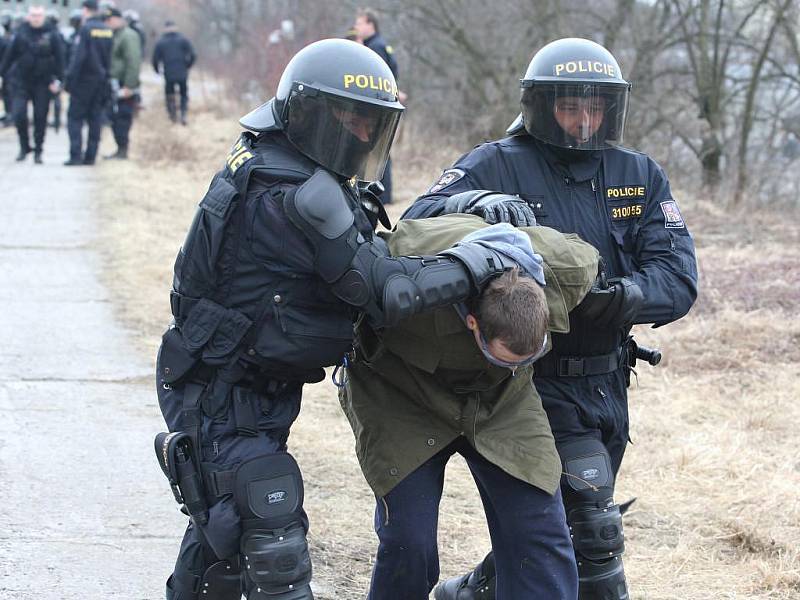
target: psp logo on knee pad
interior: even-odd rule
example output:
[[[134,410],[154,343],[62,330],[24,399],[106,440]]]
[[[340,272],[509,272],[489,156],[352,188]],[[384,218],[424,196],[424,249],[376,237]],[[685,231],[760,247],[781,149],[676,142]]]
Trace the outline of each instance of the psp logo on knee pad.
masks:
[[[583,470],[581,475],[583,480],[590,481],[598,478],[599,474],[600,474],[599,469],[593,468]]]
[[[278,491],[269,492],[265,497],[265,501],[270,505],[279,503],[285,501],[287,497],[287,491],[278,490]]]

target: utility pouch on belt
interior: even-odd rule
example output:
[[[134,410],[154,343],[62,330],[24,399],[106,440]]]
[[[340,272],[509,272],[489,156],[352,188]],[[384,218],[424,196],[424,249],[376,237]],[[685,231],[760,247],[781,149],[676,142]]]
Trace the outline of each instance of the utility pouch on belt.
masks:
[[[158,433],[155,439],[155,450],[159,464],[170,484],[176,501],[184,506],[186,511],[197,523],[203,525],[208,522],[208,510],[202,476],[199,464],[199,460],[190,435],[184,432]]]
[[[260,398],[258,394],[249,389],[237,386],[233,388],[232,401],[236,430],[238,435],[247,436],[258,436],[258,416],[261,410]]]
[[[175,383],[187,374],[199,361],[200,356],[199,353],[192,353],[186,348],[183,341],[183,337],[180,330],[174,327],[166,331],[162,338],[162,345],[160,359],[160,371],[159,375],[162,380],[169,384]]]

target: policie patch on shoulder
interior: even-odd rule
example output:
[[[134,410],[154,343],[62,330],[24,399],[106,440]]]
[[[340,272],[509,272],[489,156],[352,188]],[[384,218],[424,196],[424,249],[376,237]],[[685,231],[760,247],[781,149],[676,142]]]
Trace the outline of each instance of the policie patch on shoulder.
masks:
[[[665,218],[665,228],[685,228],[685,224],[676,202],[673,200],[669,200],[660,203],[661,208]]]
[[[435,184],[430,187],[427,193],[435,193],[459,180],[465,176],[465,172],[463,170],[456,168],[452,168],[444,171]]]

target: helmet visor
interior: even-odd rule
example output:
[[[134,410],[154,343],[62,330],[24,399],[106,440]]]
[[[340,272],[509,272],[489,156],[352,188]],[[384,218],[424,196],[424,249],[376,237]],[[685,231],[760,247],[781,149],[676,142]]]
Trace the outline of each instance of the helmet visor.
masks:
[[[304,154],[327,169],[344,177],[367,181],[378,180],[382,177],[395,132],[402,114],[402,108],[389,107],[385,105],[327,93],[320,91],[313,95],[294,94],[289,100],[286,133],[291,142]]]
[[[628,85],[610,84],[542,84],[530,82],[530,87],[523,87],[521,102],[522,112],[526,130],[533,136],[549,144],[565,148],[585,150],[598,150],[618,145],[622,143],[629,91]]]

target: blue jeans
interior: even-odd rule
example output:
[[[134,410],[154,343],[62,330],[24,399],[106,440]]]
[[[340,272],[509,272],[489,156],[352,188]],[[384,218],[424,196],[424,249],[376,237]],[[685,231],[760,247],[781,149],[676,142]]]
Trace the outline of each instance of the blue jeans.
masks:
[[[496,559],[497,581],[497,600],[515,600],[534,598],[574,600],[577,596],[577,569],[560,493],[551,495],[510,475],[485,459],[463,438],[459,438],[413,472],[382,498],[378,498],[375,516],[375,529],[380,542],[370,585],[369,600],[426,600],[439,577],[439,561],[437,545],[438,510],[443,489],[445,465],[456,451],[465,458],[481,495]]]

